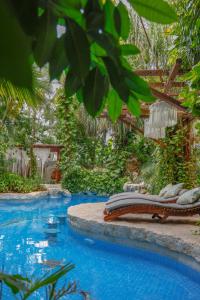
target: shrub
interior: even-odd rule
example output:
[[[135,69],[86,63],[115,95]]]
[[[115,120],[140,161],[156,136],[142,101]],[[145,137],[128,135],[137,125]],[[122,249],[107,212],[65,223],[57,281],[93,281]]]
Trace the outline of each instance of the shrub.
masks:
[[[25,178],[16,174],[12,173],[2,173],[4,174],[0,174],[0,192],[3,193],[10,192],[25,193],[41,190],[41,180],[38,178]]]
[[[120,177],[116,171],[116,173],[106,169],[97,169],[89,170],[79,166],[76,166],[66,173],[63,178],[62,183],[63,187],[67,189],[72,193],[85,192],[94,192],[100,195],[111,194],[121,192],[123,188],[124,183],[128,180],[126,177]]]

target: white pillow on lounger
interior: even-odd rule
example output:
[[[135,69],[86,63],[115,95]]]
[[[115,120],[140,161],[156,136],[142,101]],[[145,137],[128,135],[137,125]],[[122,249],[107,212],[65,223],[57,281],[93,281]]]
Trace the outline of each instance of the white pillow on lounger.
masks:
[[[188,191],[183,194],[178,198],[177,203],[178,204],[184,205],[191,204],[195,203],[196,202],[200,199],[200,188],[195,188],[193,189]]]
[[[189,190],[187,189],[181,189],[178,195],[180,196]]]
[[[160,197],[169,198],[176,197],[182,189],[184,184],[185,183],[180,183],[178,184],[174,184],[176,185],[169,184],[164,188],[161,190],[159,195]]]
[[[164,195],[164,198],[169,198],[177,196],[182,189],[184,185],[184,183],[180,183],[175,185],[174,185],[169,189],[168,190]]]
[[[159,194],[160,197],[164,197],[166,192],[168,192],[168,190],[172,188],[173,185],[171,183],[169,184],[162,189],[161,190]]]

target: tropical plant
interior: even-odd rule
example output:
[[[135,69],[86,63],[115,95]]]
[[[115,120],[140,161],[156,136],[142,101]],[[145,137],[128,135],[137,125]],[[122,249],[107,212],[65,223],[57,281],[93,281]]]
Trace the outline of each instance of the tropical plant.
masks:
[[[10,119],[14,119],[18,116],[25,105],[29,107],[35,108],[43,102],[44,96],[47,91],[48,91],[49,85],[47,80],[41,72],[34,66],[33,69],[33,90],[31,91],[28,89],[22,87],[18,87],[11,83],[10,81],[0,78],[0,130],[2,126],[7,124]]]
[[[181,57],[183,62],[186,67],[190,68],[199,62],[200,58],[200,39],[198,38],[200,35],[200,17],[199,19],[200,11],[200,4],[198,0],[173,0],[171,1],[176,7],[178,18],[178,22],[172,26],[172,30],[171,33],[174,37],[173,41],[173,45],[170,50],[171,54],[171,60],[175,61],[175,59]]]
[[[42,299],[51,300],[55,300],[62,299],[67,296],[74,294],[80,294],[84,300],[88,294],[87,293],[78,289],[75,282],[64,283],[60,288],[58,285],[60,280],[74,268],[73,264],[69,263],[59,268],[51,274],[48,273],[41,277],[37,279],[24,277],[18,274],[14,275],[7,274],[2,272],[0,274],[0,283],[1,285],[0,292],[1,290],[0,299],[2,299],[2,285],[4,284],[11,290],[14,299],[19,299],[24,300],[28,299],[42,289],[44,290],[43,292],[44,298]]]
[[[127,105],[131,112],[137,113],[140,101],[153,101],[154,99],[146,82],[136,75],[127,61],[126,56],[139,54],[139,49],[134,45],[125,43],[129,35],[130,23],[127,6],[120,2],[117,6],[110,0],[78,0],[74,1],[54,0],[43,1],[37,0],[23,1],[19,3],[13,0],[6,1],[2,0],[0,4],[0,33],[2,44],[0,51],[0,78],[8,80],[17,86],[21,86],[31,91],[33,86],[32,73],[32,65],[34,60],[40,68],[49,62],[49,71],[51,80],[57,78],[65,71],[66,72],[65,89],[68,98],[77,92],[78,99],[83,102],[88,112],[93,116],[100,112],[105,105],[108,95],[111,108],[109,113],[114,120],[119,113],[122,101]],[[152,0],[147,6],[146,1],[129,0],[129,5],[141,16],[152,22],[156,22],[164,24],[172,23],[178,19],[174,11],[164,0]],[[62,29],[57,29],[59,24]]]

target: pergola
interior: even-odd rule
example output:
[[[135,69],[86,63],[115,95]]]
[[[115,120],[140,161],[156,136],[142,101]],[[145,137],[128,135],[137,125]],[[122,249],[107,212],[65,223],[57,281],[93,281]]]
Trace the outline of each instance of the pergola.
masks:
[[[191,143],[193,142],[193,138],[191,134],[191,125],[194,118],[192,117],[191,113],[189,113],[187,109],[180,104],[185,100],[183,99],[179,99],[179,95],[182,88],[186,86],[186,82],[180,81],[179,77],[189,70],[184,71],[181,67],[182,62],[181,59],[177,59],[176,62],[171,70],[154,69],[144,70],[138,70],[134,72],[141,77],[149,77],[149,85],[153,95],[158,99],[166,102],[170,104],[175,107],[178,111],[178,115],[182,120],[183,126],[188,128],[187,129],[186,143],[185,147],[186,159],[189,160],[190,156]],[[119,118],[122,122],[128,126],[132,127],[132,129],[142,134],[144,133],[143,129],[136,127],[136,118],[130,113],[126,107],[123,107],[122,112]],[[141,106],[141,118],[149,118],[149,104],[144,102]],[[152,139],[161,146],[165,148],[165,143],[161,140]],[[108,114],[105,110],[100,117],[107,118]]]

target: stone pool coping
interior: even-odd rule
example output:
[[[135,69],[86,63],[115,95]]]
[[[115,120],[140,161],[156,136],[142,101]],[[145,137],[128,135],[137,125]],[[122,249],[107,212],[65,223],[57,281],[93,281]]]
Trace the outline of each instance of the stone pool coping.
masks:
[[[28,193],[0,193],[0,200],[29,200],[36,199],[47,196],[52,195],[62,194],[68,196],[72,194],[67,190],[62,189],[60,184],[44,184],[43,186],[45,190]]]
[[[151,219],[151,215],[127,215],[120,219],[110,222],[104,222],[103,217],[104,203],[89,203],[68,207],[68,220],[71,226],[80,232],[85,233],[98,238],[98,236],[103,239],[121,243],[130,246],[135,247],[137,243],[144,243],[151,245],[155,248],[163,249],[171,253],[170,255],[183,262],[191,265],[198,264],[193,267],[200,269],[200,235],[196,235],[192,232],[196,230],[200,230],[196,223],[199,218],[193,217],[188,217],[170,218],[163,224],[158,223]],[[164,255],[166,254],[161,249],[160,253]],[[182,254],[185,257],[181,257]]]

